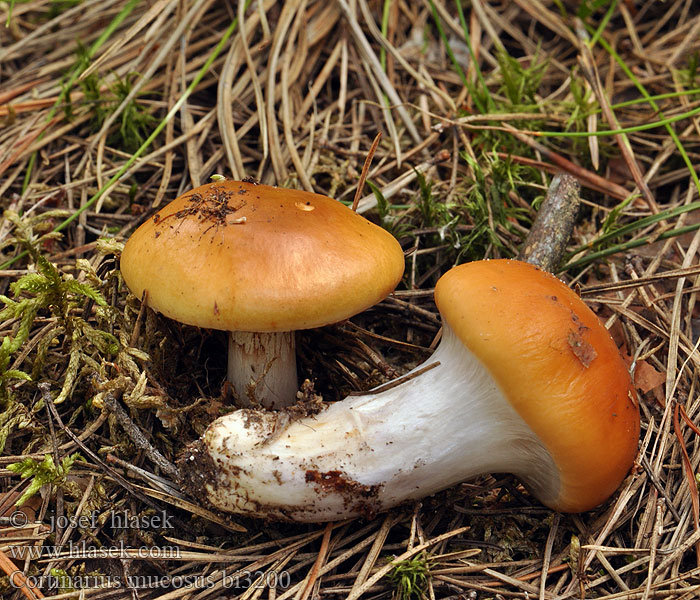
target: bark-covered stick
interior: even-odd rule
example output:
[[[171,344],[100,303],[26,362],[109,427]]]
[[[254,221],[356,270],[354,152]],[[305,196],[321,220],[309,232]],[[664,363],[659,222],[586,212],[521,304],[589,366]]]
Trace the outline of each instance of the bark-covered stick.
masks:
[[[549,272],[554,273],[560,264],[574,227],[580,203],[580,186],[577,180],[569,174],[559,173],[554,177],[529,233],[517,258],[535,265]]]
[[[131,419],[119,403],[113,392],[107,392],[104,397],[104,403],[124,429],[132,441],[139,449],[144,450],[147,455],[163,472],[172,477],[177,478],[179,474],[176,466],[165,458],[149,441],[146,436],[136,424]]]

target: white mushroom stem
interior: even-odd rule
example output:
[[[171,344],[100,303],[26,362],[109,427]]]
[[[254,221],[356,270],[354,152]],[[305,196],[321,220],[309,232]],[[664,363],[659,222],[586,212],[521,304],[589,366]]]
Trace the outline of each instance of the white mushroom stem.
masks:
[[[228,377],[240,405],[248,407],[261,405],[268,409],[280,409],[295,403],[298,386],[294,337],[294,332],[265,333],[237,331],[229,334],[228,367]]]
[[[326,521],[373,514],[409,500],[420,498],[476,476],[497,471],[517,474],[540,499],[556,498],[560,485],[558,471],[548,451],[507,401],[485,368],[445,325],[442,342],[432,357],[420,369],[436,362],[440,364],[386,391],[351,397],[334,404],[320,414],[291,422],[285,414],[242,409],[219,419],[210,426],[198,446],[185,455],[182,466],[208,475],[200,479],[208,501],[222,510],[254,516],[304,521]]]

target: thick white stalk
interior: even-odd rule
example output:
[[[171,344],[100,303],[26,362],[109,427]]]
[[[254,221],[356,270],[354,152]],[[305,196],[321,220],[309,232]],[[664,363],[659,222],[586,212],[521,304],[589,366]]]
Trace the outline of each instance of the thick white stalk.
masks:
[[[219,509],[254,516],[305,521],[324,521],[373,514],[408,500],[420,498],[481,474],[504,471],[518,475],[539,497],[556,497],[559,489],[558,472],[548,451],[506,400],[488,372],[445,325],[442,342],[433,356],[421,368],[436,362],[441,364],[387,391],[348,398],[334,404],[320,414],[291,422],[285,414],[242,409],[219,419],[210,426],[201,441],[181,461],[189,484]]]
[[[260,405],[268,409],[280,409],[295,403],[298,386],[294,337],[294,332],[265,333],[237,331],[229,334],[228,367],[228,379],[232,385],[240,405],[247,407]]]

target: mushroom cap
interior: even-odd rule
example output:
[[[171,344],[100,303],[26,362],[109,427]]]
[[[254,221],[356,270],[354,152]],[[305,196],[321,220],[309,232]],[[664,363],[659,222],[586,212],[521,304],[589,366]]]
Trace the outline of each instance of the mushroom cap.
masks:
[[[612,494],[629,471],[636,456],[640,429],[638,400],[628,370],[608,332],[597,317],[572,290],[557,278],[527,263],[513,260],[488,260],[459,265],[443,276],[436,286],[435,299],[442,316],[468,349],[482,361],[516,411],[540,439],[558,467],[561,485],[557,497],[539,499],[545,504],[562,512],[580,512],[597,506]],[[520,477],[527,483],[527,474],[519,473]]]
[[[400,245],[391,234],[357,214],[338,201],[316,194],[246,182],[224,180],[201,186],[177,198],[140,226],[126,243],[121,260],[121,270],[127,286],[140,298],[147,289],[149,306],[171,318],[195,326],[232,331],[275,332],[317,327],[343,320],[377,303],[392,291],[403,275],[404,257]]]

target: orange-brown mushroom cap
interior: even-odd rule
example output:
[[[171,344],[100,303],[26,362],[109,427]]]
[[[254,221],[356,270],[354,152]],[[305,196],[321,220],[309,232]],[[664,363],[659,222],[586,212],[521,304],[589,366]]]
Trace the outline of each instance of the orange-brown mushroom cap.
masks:
[[[591,509],[607,499],[617,488],[632,466],[637,450],[640,426],[638,401],[628,370],[608,332],[596,316],[571,289],[555,277],[527,263],[511,260],[491,260],[465,264],[450,270],[437,284],[435,297],[442,316],[465,345],[483,362],[516,411],[540,439],[558,467],[561,483],[558,497],[539,499],[554,509],[566,512],[577,512]]]
[[[316,327],[343,320],[375,304],[391,292],[402,276],[405,261],[400,245],[388,232],[368,221],[339,202],[321,195],[245,182],[223,180],[201,186],[179,197],[138,228],[125,245],[121,261],[122,274],[131,291],[140,298],[147,289],[149,306],[178,321],[197,326],[232,331],[275,332]]]

